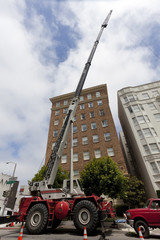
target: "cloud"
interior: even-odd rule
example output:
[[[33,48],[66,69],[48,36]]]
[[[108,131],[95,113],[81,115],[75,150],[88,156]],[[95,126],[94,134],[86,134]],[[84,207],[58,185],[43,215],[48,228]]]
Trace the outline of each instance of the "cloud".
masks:
[[[45,156],[49,124],[50,110],[51,105],[49,98],[75,90],[82,72],[84,65],[86,62],[101,25],[109,11],[113,9],[112,15],[107,28],[105,29],[96,52],[88,75],[84,86],[85,88],[105,83],[107,84],[111,110],[117,129],[120,129],[117,110],[117,91],[122,88],[129,86],[133,86],[159,80],[159,58],[155,55],[159,47],[157,44],[159,40],[158,34],[154,29],[158,29],[159,25],[159,0],[133,1],[122,0],[98,1],[75,1],[37,1],[1,0],[0,19],[0,29],[1,33],[0,50],[0,69],[1,75],[0,94],[1,98],[0,105],[0,168],[2,172],[8,172],[12,167],[3,163],[7,161],[12,161],[17,162],[17,166],[16,173],[22,182],[32,178],[37,171]],[[150,39],[156,39],[154,42]]]

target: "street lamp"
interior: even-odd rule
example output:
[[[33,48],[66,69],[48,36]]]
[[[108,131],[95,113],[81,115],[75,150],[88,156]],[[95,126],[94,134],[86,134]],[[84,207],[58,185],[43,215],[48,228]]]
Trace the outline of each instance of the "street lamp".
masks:
[[[14,163],[13,164],[15,165],[14,168],[13,172],[12,177],[14,177],[17,164],[18,163],[12,162],[6,162],[6,164]]]

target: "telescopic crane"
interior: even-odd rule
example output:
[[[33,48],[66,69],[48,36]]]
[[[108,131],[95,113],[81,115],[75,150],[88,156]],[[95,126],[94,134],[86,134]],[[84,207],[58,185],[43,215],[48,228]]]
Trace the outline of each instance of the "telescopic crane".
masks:
[[[89,196],[85,196],[83,192],[80,187],[78,180],[77,179],[76,186],[77,184],[76,190],[72,194],[67,187],[67,182],[64,182],[63,189],[54,189],[52,188],[57,172],[60,161],[67,139],[71,125],[74,119],[75,114],[78,104],[80,95],[92,61],[95,52],[103,31],[107,27],[112,11],[110,11],[106,18],[101,26],[101,28],[92,48],[91,52],[82,72],[80,79],[73,98],[69,106],[67,114],[60,133],[52,152],[49,160],[47,165],[47,169],[44,181],[30,183],[30,190],[32,197],[26,197],[22,198],[20,205],[19,212],[19,221],[25,221],[27,230],[33,234],[37,233],[41,233],[46,227],[56,228],[60,223],[63,219],[67,217],[73,219],[76,229],[83,233],[84,226],[86,226],[88,234],[93,232],[99,221],[99,218],[102,214],[106,216],[108,215],[115,216],[110,205],[100,197],[93,195]]]

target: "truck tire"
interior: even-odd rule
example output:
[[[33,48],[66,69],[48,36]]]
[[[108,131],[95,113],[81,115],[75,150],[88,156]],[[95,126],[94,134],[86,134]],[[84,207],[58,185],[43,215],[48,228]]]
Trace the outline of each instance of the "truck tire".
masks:
[[[43,204],[39,203],[31,207],[27,215],[26,220],[26,225],[25,225],[28,232],[32,234],[38,234],[44,231],[47,225],[48,219],[48,211],[47,207]]]
[[[84,226],[86,227],[87,231],[88,234],[92,233],[95,229],[97,225],[98,219],[98,212],[96,207],[94,203],[88,200],[83,200],[79,202],[78,202],[75,207],[73,213],[73,221],[76,228],[79,232],[83,233],[84,231]]]
[[[146,222],[142,220],[137,220],[135,223],[134,228],[138,236],[139,234],[138,228],[140,227],[142,234],[144,238],[148,238],[149,236],[149,230],[148,226]]]

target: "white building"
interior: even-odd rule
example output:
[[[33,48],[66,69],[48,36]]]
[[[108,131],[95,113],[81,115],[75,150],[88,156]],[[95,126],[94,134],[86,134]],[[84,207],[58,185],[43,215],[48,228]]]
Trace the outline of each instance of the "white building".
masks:
[[[145,185],[146,191],[148,197],[157,197],[157,191],[160,190],[160,81],[154,82],[134,87],[127,87],[122,89],[118,91],[118,111],[119,117],[122,127],[134,164],[135,169],[137,173],[141,178]]]
[[[5,197],[3,197],[3,192],[9,190],[10,185],[6,183],[9,179],[11,176],[6,174],[0,173],[0,215],[4,206],[4,203]]]

